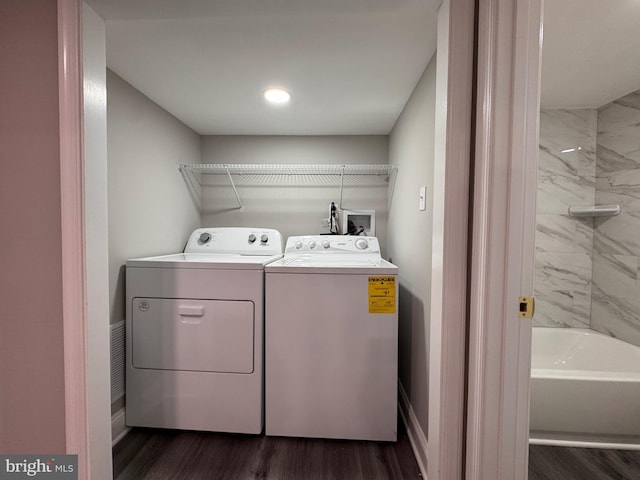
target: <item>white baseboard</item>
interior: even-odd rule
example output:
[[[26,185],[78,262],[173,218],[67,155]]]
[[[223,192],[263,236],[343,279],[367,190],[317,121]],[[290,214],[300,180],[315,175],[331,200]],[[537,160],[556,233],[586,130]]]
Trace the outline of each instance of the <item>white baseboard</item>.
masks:
[[[125,408],[122,408],[112,416],[111,422],[112,426],[112,448],[132,429],[126,426],[125,419]]]
[[[427,439],[417,418],[406,393],[400,381],[398,382],[400,414],[407,430],[409,440],[423,478],[427,480],[427,466],[428,462],[427,451]]]

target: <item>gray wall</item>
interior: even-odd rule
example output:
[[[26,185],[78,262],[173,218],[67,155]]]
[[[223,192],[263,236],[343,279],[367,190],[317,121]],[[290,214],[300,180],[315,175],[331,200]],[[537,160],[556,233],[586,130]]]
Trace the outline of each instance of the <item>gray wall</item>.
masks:
[[[337,176],[329,179],[318,176],[268,176],[244,175],[235,178],[239,195],[245,207],[242,211],[238,210],[234,194],[225,176],[204,176],[202,192],[202,214],[204,226],[251,226],[276,228],[286,237],[293,235],[318,234],[322,232],[321,220],[329,216],[331,202],[339,203],[339,180]],[[202,138],[202,163],[230,164],[247,163],[272,164],[386,164],[388,159],[388,137],[379,135],[369,136],[206,136]],[[387,219],[387,184],[384,178],[368,177],[357,180],[347,177],[343,194],[343,208],[376,210],[376,233],[383,247],[386,241]]]
[[[46,0],[3,0],[0,4],[0,57],[4,61],[0,83],[0,227],[2,233],[2,250],[0,254],[0,303],[1,307],[0,362],[0,451],[4,454],[27,454],[64,453],[66,448],[65,413],[62,265],[59,104],[58,85],[58,23],[56,3]]]
[[[434,182],[434,154],[436,59],[434,55],[390,135],[389,162],[399,166],[397,181],[389,216],[388,250],[393,262],[399,266],[400,292],[400,330],[399,334],[400,370],[400,380],[407,394],[423,432],[427,434],[428,418],[429,342],[433,207],[432,194]],[[425,211],[418,211],[418,193],[421,185],[427,185],[427,207]]]
[[[139,92],[113,72],[107,71],[108,102],[107,106],[108,152],[109,270],[109,285],[112,323],[124,320],[124,266],[128,258],[181,252],[191,231],[200,225],[200,213],[177,167],[177,162],[198,163],[201,158],[200,136]]]

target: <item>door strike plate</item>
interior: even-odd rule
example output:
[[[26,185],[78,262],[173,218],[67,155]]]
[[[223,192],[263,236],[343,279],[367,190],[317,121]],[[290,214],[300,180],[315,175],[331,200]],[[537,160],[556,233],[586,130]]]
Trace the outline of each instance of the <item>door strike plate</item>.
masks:
[[[534,297],[527,297],[521,296],[518,300],[519,305],[518,312],[518,316],[521,318],[531,318],[534,316],[535,306],[535,301]]]

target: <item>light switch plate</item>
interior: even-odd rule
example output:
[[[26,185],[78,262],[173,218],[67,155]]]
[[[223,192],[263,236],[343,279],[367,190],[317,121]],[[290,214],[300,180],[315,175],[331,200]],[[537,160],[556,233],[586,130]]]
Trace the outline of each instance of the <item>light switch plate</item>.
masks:
[[[422,211],[426,210],[426,186],[421,186],[419,190],[419,210]]]

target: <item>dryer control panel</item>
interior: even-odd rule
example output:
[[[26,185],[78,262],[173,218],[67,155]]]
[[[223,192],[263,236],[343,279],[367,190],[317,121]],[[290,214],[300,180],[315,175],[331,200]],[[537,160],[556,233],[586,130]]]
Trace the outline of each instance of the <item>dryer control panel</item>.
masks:
[[[191,235],[183,253],[233,254],[248,255],[277,255],[283,253],[283,240],[279,231],[272,229],[245,227],[214,227],[196,229]]]
[[[285,254],[305,253],[306,254],[312,253],[325,254],[327,253],[334,254],[346,253],[351,254],[363,253],[370,254],[380,254],[380,249],[377,237],[353,236],[327,235],[320,235],[318,236],[293,236],[288,238],[285,250]]]

